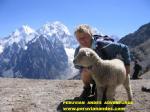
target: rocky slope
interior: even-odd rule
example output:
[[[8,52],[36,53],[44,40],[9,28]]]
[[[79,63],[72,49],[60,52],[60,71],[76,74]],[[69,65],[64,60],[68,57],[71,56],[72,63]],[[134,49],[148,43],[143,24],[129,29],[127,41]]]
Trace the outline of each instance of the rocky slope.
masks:
[[[149,47],[150,43],[150,23],[146,23],[148,24],[143,25],[136,31],[123,37],[123,38],[118,41],[122,43],[123,43],[129,46],[130,49],[133,57],[132,56],[133,61],[134,59],[138,59],[143,67],[143,70],[146,71],[150,70],[150,45]]]
[[[127,35],[123,37],[118,41],[121,42],[130,46],[130,47],[134,47],[139,45],[145,42],[149,39],[150,39],[150,23],[148,23],[141,26],[141,27],[134,32]]]
[[[59,111],[62,107],[61,102],[65,101],[66,100],[72,100],[76,97],[79,96],[82,90],[82,85],[83,87],[82,81],[78,80],[35,80],[21,79],[13,78],[15,79],[5,78],[0,78],[0,112],[59,112]],[[141,87],[145,85],[145,86],[150,87],[150,80],[133,80],[132,79],[131,84],[133,91],[134,99],[133,97],[134,104],[132,105],[127,105],[126,107],[126,111],[124,112],[149,112],[150,110],[150,93],[141,91]],[[121,86],[117,88],[116,100],[125,100],[127,99],[125,90],[124,90],[122,86]]]

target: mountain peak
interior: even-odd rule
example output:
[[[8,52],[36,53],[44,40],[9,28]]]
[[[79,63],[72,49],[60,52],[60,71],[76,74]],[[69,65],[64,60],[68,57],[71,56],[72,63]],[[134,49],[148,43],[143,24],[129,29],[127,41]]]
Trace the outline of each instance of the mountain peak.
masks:
[[[148,23],[141,26],[141,27],[134,32],[127,35],[123,37],[118,41],[121,42],[131,47],[139,46],[141,44],[149,40],[147,39],[150,39],[150,35],[149,37],[150,33],[150,23]]]
[[[51,35],[56,34],[61,35],[66,34],[67,35],[71,35],[67,27],[62,23],[58,21],[53,21],[55,22],[48,22],[41,27],[38,31],[40,34],[47,34],[51,36]]]
[[[28,35],[35,32],[36,31],[29,26],[27,25],[22,25],[22,26],[14,31],[12,35],[14,36],[18,36],[23,34],[24,35]]]

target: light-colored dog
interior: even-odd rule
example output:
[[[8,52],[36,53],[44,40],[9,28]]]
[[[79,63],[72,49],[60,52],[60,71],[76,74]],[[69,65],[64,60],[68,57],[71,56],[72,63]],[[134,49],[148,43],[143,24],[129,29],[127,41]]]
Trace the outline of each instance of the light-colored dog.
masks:
[[[118,85],[123,84],[127,92],[128,96],[128,100],[131,101],[132,101],[132,93],[129,79],[130,81],[129,75],[126,75],[126,70],[124,64],[121,60],[117,59],[108,60],[104,60],[99,57],[95,51],[89,48],[81,48],[79,51],[78,55],[76,56],[74,60],[74,64],[79,65],[85,67],[90,67],[92,77],[96,83],[97,91],[97,99],[98,101],[102,101],[103,93],[104,93],[104,89],[107,88],[106,95],[107,100],[112,101],[113,101],[115,95],[115,91]]]

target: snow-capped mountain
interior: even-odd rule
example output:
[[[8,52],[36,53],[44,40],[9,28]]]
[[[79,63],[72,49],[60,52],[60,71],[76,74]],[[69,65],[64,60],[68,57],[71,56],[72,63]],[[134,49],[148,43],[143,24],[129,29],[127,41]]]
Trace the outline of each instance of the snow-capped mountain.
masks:
[[[52,79],[65,77],[72,69],[73,64],[72,61],[73,57],[74,49],[77,45],[77,43],[74,37],[70,34],[68,29],[66,26],[59,22],[55,22],[51,23],[48,23],[42,26],[40,29],[36,30],[33,29],[28,26],[22,26],[21,28],[17,29],[11,34],[7,37],[0,40],[0,76],[7,77],[16,77],[35,78],[41,78]]]
[[[71,35],[67,27],[60,22],[58,21],[51,23],[49,22],[43,25],[38,31],[40,34],[43,34],[52,36],[54,34],[61,35],[65,35],[63,34],[67,35]]]
[[[0,43],[1,51],[2,52],[4,51],[2,50],[6,47],[10,46],[14,43],[18,44],[19,47],[25,49],[26,49],[26,44],[34,38],[37,34],[35,31],[36,30],[34,30],[28,26],[27,25],[23,25],[23,26],[18,29],[17,29],[13,32],[6,38],[1,39]]]
[[[12,33],[12,36],[21,36],[19,35],[24,36],[31,34],[31,33],[35,33],[35,30],[28,26],[28,25],[24,25],[18,29],[16,29],[16,31]]]
[[[111,35],[109,36],[115,40],[115,42],[118,42],[120,39],[121,38],[115,35]]]
[[[54,40],[52,39],[57,38],[62,41],[62,42],[66,48],[75,48],[77,47],[77,43],[75,38],[71,35],[67,27],[60,22],[58,21],[51,23],[50,22],[45,24],[46,25],[43,25],[37,32],[40,34],[48,36],[46,37],[51,37],[47,39]]]

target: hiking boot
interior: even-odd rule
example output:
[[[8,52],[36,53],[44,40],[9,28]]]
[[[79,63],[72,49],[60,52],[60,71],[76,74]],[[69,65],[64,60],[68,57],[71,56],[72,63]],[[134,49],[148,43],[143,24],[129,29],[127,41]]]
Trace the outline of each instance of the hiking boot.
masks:
[[[84,99],[88,99],[87,98],[91,93],[91,87],[90,86],[88,87],[84,87],[82,92],[80,96],[80,98]]]
[[[141,90],[145,92],[150,92],[150,88],[147,88],[142,86]]]
[[[92,95],[96,94],[96,84],[93,84],[92,87],[91,93]]]

